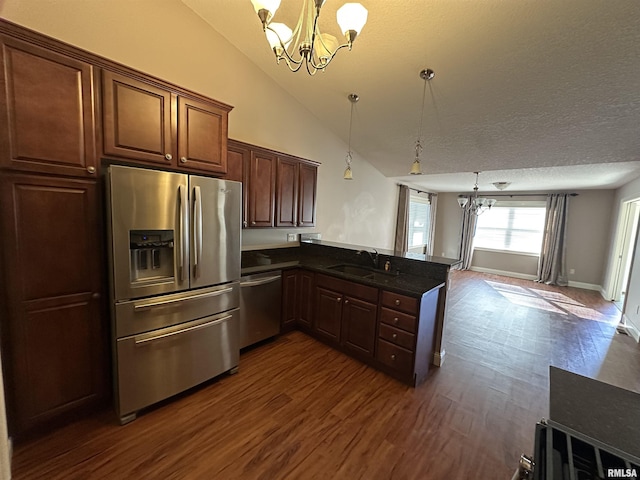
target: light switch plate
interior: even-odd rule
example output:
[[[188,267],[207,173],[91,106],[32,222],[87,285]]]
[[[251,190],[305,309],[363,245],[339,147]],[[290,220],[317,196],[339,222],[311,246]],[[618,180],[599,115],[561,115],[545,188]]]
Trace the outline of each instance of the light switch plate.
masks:
[[[290,234],[292,233],[288,234],[287,235],[287,241],[290,242],[295,242],[297,239],[297,235],[295,234]]]

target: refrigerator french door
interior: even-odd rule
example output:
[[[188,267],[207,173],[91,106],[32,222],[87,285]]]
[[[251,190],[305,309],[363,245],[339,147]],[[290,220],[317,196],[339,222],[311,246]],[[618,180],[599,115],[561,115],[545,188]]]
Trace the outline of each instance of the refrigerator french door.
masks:
[[[110,244],[112,319],[112,335],[116,405],[121,424],[133,420],[139,410],[225,372],[236,370],[239,357],[239,302],[241,207],[241,183],[213,178],[113,165],[107,171],[108,228]]]

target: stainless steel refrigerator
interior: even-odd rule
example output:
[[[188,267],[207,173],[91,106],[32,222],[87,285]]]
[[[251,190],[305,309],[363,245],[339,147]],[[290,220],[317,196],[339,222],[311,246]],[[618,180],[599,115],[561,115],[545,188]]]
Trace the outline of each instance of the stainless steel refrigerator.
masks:
[[[241,208],[241,183],[192,175],[113,165],[108,168],[106,180],[111,287],[112,331],[114,390],[117,412],[123,424],[134,419],[141,409],[201,383],[222,373],[236,371],[239,358],[239,303]]]

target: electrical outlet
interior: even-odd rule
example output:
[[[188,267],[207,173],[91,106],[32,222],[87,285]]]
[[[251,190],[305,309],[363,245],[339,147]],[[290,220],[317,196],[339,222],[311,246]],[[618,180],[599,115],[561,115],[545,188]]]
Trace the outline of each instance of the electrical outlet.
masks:
[[[287,235],[287,241],[290,242],[295,242],[297,239],[297,235],[295,234],[290,234],[292,233],[288,234]]]
[[[569,274],[573,275],[574,273],[575,275],[575,268],[574,270],[573,268],[569,270]]]

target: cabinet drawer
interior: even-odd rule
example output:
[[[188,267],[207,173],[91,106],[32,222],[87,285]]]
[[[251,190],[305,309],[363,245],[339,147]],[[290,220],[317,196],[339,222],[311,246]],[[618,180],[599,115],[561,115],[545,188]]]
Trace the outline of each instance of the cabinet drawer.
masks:
[[[415,316],[403,313],[383,307],[381,309],[381,314],[380,318],[381,322],[407,331],[412,333],[416,332],[417,321]]]
[[[316,285],[336,291],[357,298],[373,303],[377,303],[378,295],[378,290],[377,288],[326,275],[322,274],[318,274],[316,277]]]
[[[415,341],[415,335],[411,333],[398,329],[383,323],[381,323],[379,327],[379,337],[383,339],[412,351],[414,351]]]
[[[379,361],[388,366],[401,373],[411,374],[413,371],[413,353],[398,346],[378,338],[376,357]]]
[[[418,311],[419,299],[387,291],[382,291],[382,305],[391,308],[415,315]]]

